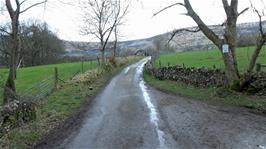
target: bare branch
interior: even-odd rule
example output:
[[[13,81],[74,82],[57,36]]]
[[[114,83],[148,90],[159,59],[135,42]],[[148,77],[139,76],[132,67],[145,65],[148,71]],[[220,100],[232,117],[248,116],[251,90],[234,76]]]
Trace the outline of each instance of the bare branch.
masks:
[[[75,4],[70,2],[65,2],[61,0],[58,0],[59,2],[65,5],[73,6]]]
[[[238,9],[238,0],[231,0],[230,9],[231,7],[230,11],[230,15],[238,15],[237,9],[238,11],[237,7]]]
[[[250,9],[248,7],[246,8],[239,13],[238,14],[239,17],[241,15]]]
[[[259,18],[259,26],[260,34],[263,35],[263,31],[262,22],[262,17],[258,10],[255,8],[254,9],[254,10],[257,14]]]
[[[256,63],[256,61],[260,53],[262,48],[266,42],[266,33],[264,33],[263,29],[262,20],[262,16],[259,12],[253,5],[251,1],[250,0],[251,6],[253,10],[257,15],[259,19],[259,30],[260,34],[257,39],[256,46],[251,59],[247,70],[246,73],[247,77],[248,76],[252,73],[252,69],[253,70]]]
[[[170,39],[168,40],[168,44],[171,42],[176,35],[177,34],[185,31],[186,32],[190,32],[194,33],[199,32],[202,30],[198,27],[197,27],[193,29],[190,29],[186,28],[174,30],[172,34],[171,35]]]
[[[28,0],[22,0],[24,1],[20,2],[19,6],[20,4],[20,6],[24,4],[22,3],[24,3]]]
[[[230,16],[230,7],[227,0],[222,0],[223,6],[227,16]]]
[[[173,4],[168,6],[153,14],[153,16],[155,16],[164,11],[172,7],[179,5],[184,6],[184,4],[182,3],[175,3]]]
[[[14,12],[15,13],[11,3],[10,0],[6,0],[6,6],[9,14],[12,18],[14,16]]]
[[[250,9],[248,7],[246,8],[239,13],[238,12],[238,17],[244,13],[248,10]],[[225,26],[227,23],[227,19],[220,25],[221,26]],[[229,6],[227,7],[228,6],[224,6],[225,11],[226,13],[228,8],[229,10]],[[228,14],[230,15],[229,12]],[[224,5],[226,5],[225,3]]]
[[[0,47],[0,52],[2,52],[2,53],[10,56],[11,55],[10,52],[1,48]]]
[[[222,42],[222,41],[219,37],[219,36],[214,33],[215,32],[211,30],[202,20],[198,15],[193,9],[189,1],[190,0],[184,0],[185,4],[186,5],[184,5],[187,10],[187,15],[191,17],[197,24],[200,29],[204,34],[206,36],[218,47],[220,47],[220,46]]]
[[[36,3],[32,5],[21,11],[20,10],[20,14],[21,14],[36,6],[46,3],[48,0],[44,0],[44,1]]]
[[[15,0],[17,7],[18,10],[20,7],[19,8],[20,4],[19,0]]]
[[[5,28],[0,27],[0,32],[6,33],[6,34],[10,35],[12,34],[4,29]]]

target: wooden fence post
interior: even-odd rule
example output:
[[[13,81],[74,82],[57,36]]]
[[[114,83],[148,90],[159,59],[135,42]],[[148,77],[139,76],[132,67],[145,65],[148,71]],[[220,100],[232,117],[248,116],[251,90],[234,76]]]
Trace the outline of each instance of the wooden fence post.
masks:
[[[82,70],[81,70],[83,74],[84,72],[84,60],[82,60]]]
[[[100,66],[100,60],[99,56],[97,56],[98,66]]]
[[[213,65],[213,69],[216,69],[216,65]]]
[[[256,72],[260,72],[261,70],[261,64],[257,63],[256,66]]]
[[[54,69],[54,82],[55,80],[54,84],[54,88],[57,88],[58,84],[59,77],[58,74],[58,68],[56,66]]]

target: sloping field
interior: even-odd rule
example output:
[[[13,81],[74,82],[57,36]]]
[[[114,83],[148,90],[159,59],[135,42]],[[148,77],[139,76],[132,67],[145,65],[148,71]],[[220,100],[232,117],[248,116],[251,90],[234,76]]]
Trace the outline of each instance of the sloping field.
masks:
[[[172,54],[161,55],[160,57],[156,62],[157,68],[159,65],[159,61],[161,61],[161,65],[163,66],[167,66],[169,62],[170,66],[174,65],[178,65],[182,66],[184,64],[185,66],[194,67],[206,67],[211,68],[215,65],[216,68],[223,68],[224,66],[221,53],[218,49],[210,49],[212,50],[193,51],[176,53]],[[244,48],[238,48],[237,51],[237,57],[239,66],[239,70],[243,72],[247,67],[250,59],[254,50],[254,47],[246,47]],[[259,57],[257,61],[257,63],[266,64],[266,47],[264,47],[261,52]]]

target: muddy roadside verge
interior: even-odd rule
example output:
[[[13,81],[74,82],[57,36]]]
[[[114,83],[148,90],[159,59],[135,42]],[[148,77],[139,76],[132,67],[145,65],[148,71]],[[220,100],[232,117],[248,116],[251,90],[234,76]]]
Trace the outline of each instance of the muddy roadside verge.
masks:
[[[243,109],[251,113],[262,116],[266,117],[266,108],[265,110],[266,104],[266,97],[261,97],[243,94],[231,91],[221,88],[204,88],[196,87],[192,85],[186,84],[182,82],[177,81],[165,80],[160,80],[156,78],[150,74],[146,72],[144,72],[144,79],[147,83],[148,84],[154,88],[168,94],[170,94],[188,99],[196,100],[213,105],[224,106],[226,107],[239,108]]]
[[[265,148],[266,144],[266,129],[265,125],[266,121],[266,117],[254,114],[247,109],[248,108],[229,106],[225,106],[221,104],[212,104],[190,98],[182,97],[176,95],[163,92],[148,85],[148,91],[156,104],[163,124],[162,129],[165,133],[173,138],[178,146],[178,148],[252,148],[256,149]]]

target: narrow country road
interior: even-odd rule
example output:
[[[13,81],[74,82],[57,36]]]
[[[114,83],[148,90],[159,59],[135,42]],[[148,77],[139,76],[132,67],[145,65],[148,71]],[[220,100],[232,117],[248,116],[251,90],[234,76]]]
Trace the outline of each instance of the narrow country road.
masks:
[[[148,57],[139,62],[128,67],[115,77],[111,81],[102,92],[94,100],[80,129],[65,139],[61,147],[69,149],[102,148],[118,149],[127,148],[125,149],[134,148],[179,148],[183,149],[194,148],[211,148],[262,149],[266,149],[266,118],[264,117],[249,113],[246,109],[238,108],[232,108],[210,105],[197,101],[193,100],[166,94],[147,86],[142,78],[142,72],[144,64],[148,61]]]

